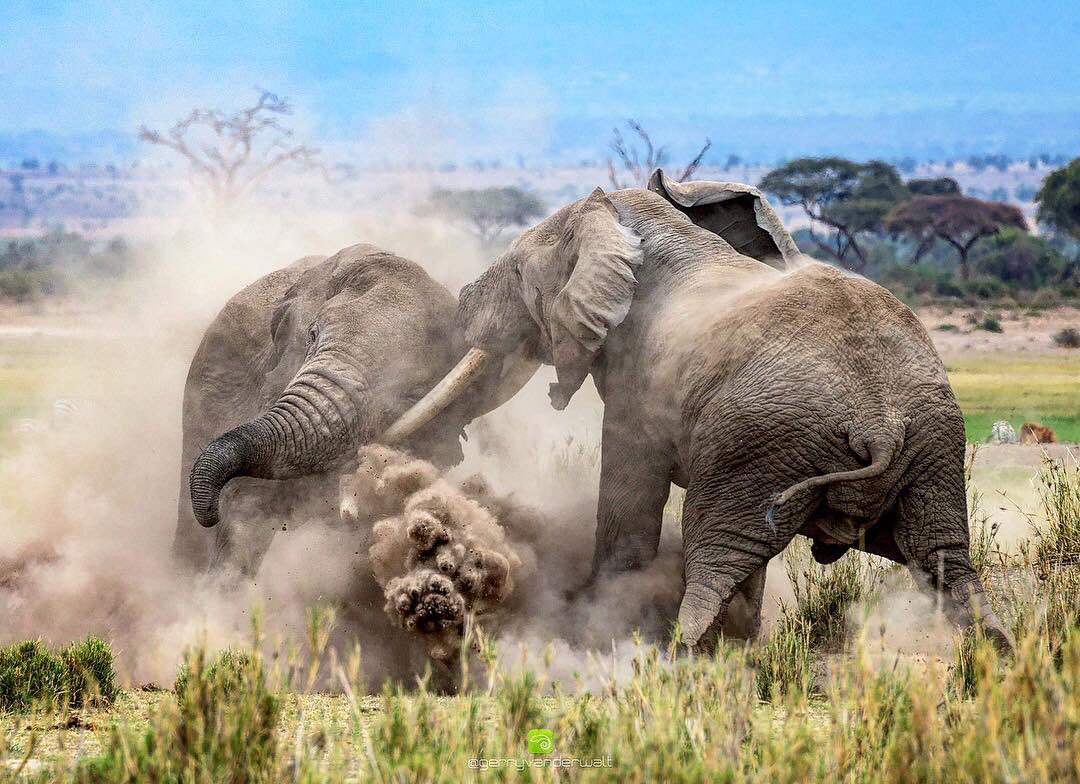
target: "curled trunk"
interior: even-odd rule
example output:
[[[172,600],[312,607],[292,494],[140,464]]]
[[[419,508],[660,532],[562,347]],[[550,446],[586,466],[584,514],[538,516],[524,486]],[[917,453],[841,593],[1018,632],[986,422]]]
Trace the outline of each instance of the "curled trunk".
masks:
[[[350,444],[355,443],[359,424],[359,411],[341,387],[322,373],[308,372],[298,376],[268,411],[255,419],[223,434],[208,445],[194,462],[190,478],[190,492],[194,516],[203,527],[212,527],[220,521],[219,505],[221,492],[231,479],[243,476],[270,479],[284,479],[322,471],[344,454]]]

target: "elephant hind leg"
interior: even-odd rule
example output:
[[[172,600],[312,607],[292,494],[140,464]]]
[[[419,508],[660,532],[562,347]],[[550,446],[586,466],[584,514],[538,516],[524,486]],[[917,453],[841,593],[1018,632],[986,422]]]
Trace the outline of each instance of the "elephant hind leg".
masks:
[[[752,573],[737,586],[730,600],[722,629],[725,638],[752,640],[757,637],[761,626],[761,610],[768,564],[762,566]]]
[[[1010,634],[991,607],[984,588],[971,563],[965,487],[961,462],[957,460],[955,465],[938,465],[925,472],[903,491],[898,501],[893,532],[896,544],[919,584],[929,591],[940,593],[947,618],[963,630],[978,626],[1003,653],[1011,653],[1014,646]]]
[[[740,476],[729,476],[708,482],[691,482],[684,504],[683,520],[685,592],[678,614],[683,643],[693,651],[712,647],[721,634],[745,639],[755,636],[760,626],[760,613],[767,563],[789,543],[799,525],[796,521],[806,517],[807,507],[818,499],[785,505],[778,528],[770,528],[765,517],[768,489],[760,480],[761,472],[748,470]]]

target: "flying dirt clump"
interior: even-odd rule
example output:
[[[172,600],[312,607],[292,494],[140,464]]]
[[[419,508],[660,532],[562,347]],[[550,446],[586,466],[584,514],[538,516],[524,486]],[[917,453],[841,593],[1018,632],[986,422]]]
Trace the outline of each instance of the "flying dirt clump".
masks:
[[[513,593],[515,573],[520,578],[524,563],[491,507],[482,502],[489,497],[485,483],[475,476],[455,484],[442,477],[431,464],[377,444],[360,449],[358,469],[342,481],[342,520],[361,525],[375,516],[385,516],[372,526],[369,556],[373,576],[384,592],[386,613],[398,626],[423,637],[432,658],[446,660],[457,652],[468,623],[501,609]]]

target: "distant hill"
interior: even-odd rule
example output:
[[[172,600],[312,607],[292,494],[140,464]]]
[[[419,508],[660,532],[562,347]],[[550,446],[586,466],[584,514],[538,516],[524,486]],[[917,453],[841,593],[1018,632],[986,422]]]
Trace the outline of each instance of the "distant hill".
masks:
[[[721,165],[731,153],[745,160],[769,164],[796,156],[834,154],[861,160],[877,157],[887,159],[946,160],[997,152],[1021,159],[1041,154],[1062,155],[1067,159],[1080,155],[1080,107],[1021,113],[968,109],[963,106],[862,116],[835,113],[800,117],[778,116],[737,116],[725,112],[725,106],[702,106],[701,111],[679,116],[637,116],[656,141],[667,146],[674,164],[697,151],[706,136],[714,142],[706,162]],[[0,166],[18,166],[24,159],[35,158],[43,165],[54,159],[71,165],[130,161],[141,151],[133,133],[113,129],[63,135],[46,131],[0,132]],[[367,146],[350,133],[347,139],[334,139],[332,130],[314,142],[331,152],[344,143],[360,164],[385,161],[397,155],[427,156],[426,164],[460,164],[475,160],[514,161],[524,148],[536,151],[536,138],[493,137],[489,128],[470,126],[470,132],[463,137],[396,151]],[[602,162],[607,158],[612,128],[626,119],[618,116],[561,115],[557,112],[543,123],[547,140],[540,155],[528,154],[529,164],[578,164],[583,161]]]
[[[134,134],[118,130],[106,129],[82,133],[60,134],[42,130],[34,130],[18,132],[5,132],[0,129],[0,164],[17,165],[26,159],[38,159],[43,166],[54,159],[69,164],[112,162],[126,161],[136,155],[136,141]]]

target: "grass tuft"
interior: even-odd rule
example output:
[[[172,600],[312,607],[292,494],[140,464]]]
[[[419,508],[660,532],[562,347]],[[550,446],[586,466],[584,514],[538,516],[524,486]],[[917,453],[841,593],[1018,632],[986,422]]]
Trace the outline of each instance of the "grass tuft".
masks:
[[[118,691],[113,663],[113,653],[108,644],[99,638],[89,637],[81,641],[73,643],[59,652],[52,651],[42,640],[29,640],[15,643],[0,650],[0,710],[25,711],[42,704],[54,707],[62,705],[75,708],[92,705],[102,707],[112,703]]]
[[[122,724],[113,726],[101,754],[80,764],[75,780],[88,783],[161,781],[230,783],[278,781],[285,773],[276,734],[283,699],[269,688],[258,652],[242,653],[227,651],[210,663],[201,647],[190,654],[171,700],[163,701],[144,732]]]

